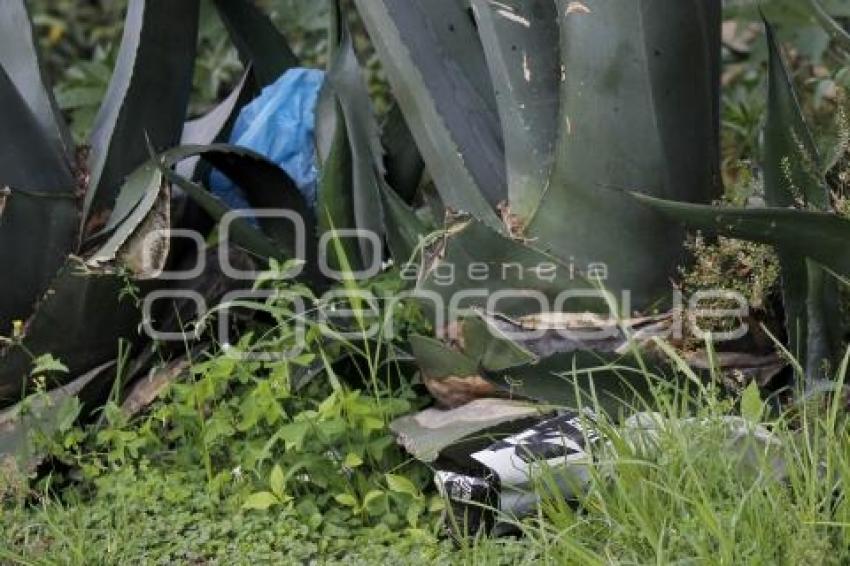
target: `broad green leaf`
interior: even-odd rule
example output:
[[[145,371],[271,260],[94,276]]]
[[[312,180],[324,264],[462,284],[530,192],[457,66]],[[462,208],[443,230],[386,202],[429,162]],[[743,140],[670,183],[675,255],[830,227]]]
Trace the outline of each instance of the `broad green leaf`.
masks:
[[[407,478],[403,476],[395,474],[385,474],[385,477],[389,490],[396,493],[405,494],[417,499],[422,497],[421,493],[417,487]]]
[[[507,197],[503,148],[493,92],[480,42],[469,16],[455,0],[356,0],[356,4],[389,78],[394,94],[446,206],[472,214],[495,229],[502,229],[493,209]]]
[[[506,0],[500,3],[489,0],[473,0],[472,4],[494,85],[504,139],[510,210],[523,224],[535,212],[548,182],[554,160],[559,126],[559,95],[561,80],[566,77],[567,65],[561,62],[559,44],[559,20],[554,0]]]
[[[0,6],[0,65],[17,89],[29,108],[32,115],[39,124],[42,135],[56,152],[64,158],[63,166],[67,175],[71,175],[71,164],[75,158],[73,142],[66,124],[53,96],[52,89],[42,68],[38,45],[25,0],[5,0]]]
[[[269,492],[258,492],[248,496],[242,506],[243,509],[250,510],[257,510],[262,511],[267,510],[273,506],[279,504],[280,502],[276,496]]]
[[[272,470],[270,477],[269,483],[272,493],[278,498],[283,498],[285,494],[285,482],[286,484],[284,473],[280,465],[276,464]]]
[[[521,345],[507,336],[498,328],[491,323],[488,317],[483,316],[479,310],[474,315],[463,319],[464,353],[475,360],[478,367],[490,371],[499,371],[518,366],[531,364],[537,361],[537,357]]]
[[[757,383],[753,380],[742,394],[740,404],[741,414],[744,418],[752,423],[760,423],[764,408],[763,402],[761,398],[761,394]]]
[[[90,140],[91,152],[89,163],[91,182],[84,204],[83,218],[87,219],[94,212],[113,207],[123,179],[149,158],[148,142],[159,152],[176,145],[180,140],[191,91],[197,39],[199,0],[130,0],[118,59],[105,99],[98,114]]]
[[[346,456],[343,462],[343,465],[348,468],[351,469],[357,468],[363,464],[362,458],[355,453],[351,452],[346,455]]]
[[[49,373],[57,372],[67,374],[69,371],[68,367],[49,353],[38,357],[33,361],[34,366],[30,374],[34,376]]]
[[[276,82],[288,69],[299,66],[298,59],[289,46],[285,38],[278,30],[275,25],[252,0],[215,0],[216,7],[244,64],[252,66],[259,86],[264,87]]]
[[[356,497],[348,493],[341,493],[334,496],[335,501],[340,504],[347,507],[357,507],[358,503]]]
[[[542,251],[577,264],[582,269],[595,262],[607,266],[606,288],[615,294],[629,290],[635,310],[650,308],[663,298],[669,300],[670,280],[683,262],[683,230],[648,209],[642,209],[613,188],[636,188],[658,197],[687,202],[709,203],[720,195],[719,156],[719,111],[720,3],[700,0],[660,0],[649,2],[623,2],[619,0],[600,0],[592,2],[558,2],[561,36],[562,63],[567,69],[561,85],[560,132],[556,165],[547,190],[525,234]]]

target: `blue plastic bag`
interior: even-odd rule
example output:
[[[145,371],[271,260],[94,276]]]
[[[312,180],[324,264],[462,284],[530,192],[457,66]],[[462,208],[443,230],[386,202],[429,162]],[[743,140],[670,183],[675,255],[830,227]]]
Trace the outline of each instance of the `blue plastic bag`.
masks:
[[[237,118],[230,139],[231,144],[250,149],[263,155],[286,171],[311,207],[316,207],[318,170],[315,143],[315,114],[319,94],[326,74],[321,70],[297,68],[289,70],[274,83],[264,88],[260,96],[244,107]],[[212,193],[236,210],[250,208],[243,192],[222,173],[214,170],[210,178]]]

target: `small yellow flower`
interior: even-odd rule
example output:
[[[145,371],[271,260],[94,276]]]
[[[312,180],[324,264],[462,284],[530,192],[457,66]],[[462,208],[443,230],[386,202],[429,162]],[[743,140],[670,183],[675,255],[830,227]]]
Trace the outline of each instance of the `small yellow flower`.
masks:
[[[13,339],[19,339],[23,337],[23,320],[13,320]]]

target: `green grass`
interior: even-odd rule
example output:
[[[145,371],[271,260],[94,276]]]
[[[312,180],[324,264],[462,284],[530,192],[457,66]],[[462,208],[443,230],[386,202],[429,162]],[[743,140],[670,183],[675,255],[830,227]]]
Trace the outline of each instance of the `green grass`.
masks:
[[[842,396],[823,397],[782,414],[772,414],[751,389],[740,404],[720,397],[711,387],[658,393],[654,433],[603,423],[610,445],[596,450],[590,485],[576,506],[567,504],[551,487],[557,469],[539,475],[537,487],[542,503],[539,514],[521,523],[523,537],[494,540],[479,538],[455,547],[440,536],[439,510],[420,509],[414,523],[402,518],[404,511],[434,496],[416,469],[402,467],[401,475],[410,474],[413,494],[389,494],[373,511],[360,513],[311,487],[284,488],[293,498],[264,510],[243,509],[245,497],[268,483],[262,472],[228,476],[229,486],[211,487],[199,443],[171,443],[172,454],[140,446],[138,457],[114,461],[93,479],[77,482],[73,474],[55,475],[5,503],[0,521],[0,557],[3,563],[30,564],[211,563],[234,564],[264,563],[473,564],[644,564],[648,563],[771,564],[842,564],[850,561],[850,507],[845,495],[850,484],[850,441]],[[377,462],[359,467],[350,480],[378,487],[385,469]],[[143,436],[148,419],[122,429]],[[218,467],[225,463],[222,452],[211,454]],[[728,417],[741,412],[749,418],[737,417],[732,428]],[[171,397],[161,408],[180,402]],[[769,432],[770,442],[755,439]],[[248,442],[243,435],[228,442]],[[341,489],[330,482],[325,490]]]

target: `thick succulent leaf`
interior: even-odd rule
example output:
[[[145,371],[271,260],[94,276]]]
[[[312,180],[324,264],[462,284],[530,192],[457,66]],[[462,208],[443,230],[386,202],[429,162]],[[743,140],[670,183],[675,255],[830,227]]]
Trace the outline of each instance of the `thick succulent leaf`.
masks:
[[[55,151],[64,157],[64,165],[69,175],[74,156],[74,148],[70,133],[53,96],[52,90],[41,66],[37,41],[27,8],[25,0],[6,0],[0,6],[0,65],[14,84],[29,108],[32,115],[40,126],[42,136],[47,139]]]
[[[67,261],[57,276],[48,286],[32,316],[25,322],[22,346],[7,346],[0,354],[0,405],[18,401],[33,386],[28,379],[33,357],[48,354],[61,361],[70,371],[66,374],[57,374],[54,380],[48,379],[48,387],[60,386],[69,381],[68,376],[78,376],[116,357],[119,340],[124,339],[134,344],[139,340],[138,327],[140,312],[131,297],[120,298],[126,283],[119,275],[95,273],[87,270],[80,260],[71,258]],[[139,283],[142,293],[149,284]]]
[[[803,116],[791,76],[772,27],[765,23],[769,54],[769,81],[768,114],[764,131],[764,155],[765,199],[768,206],[779,207],[799,206],[824,211],[830,210],[830,196],[815,142]],[[834,360],[838,352],[842,333],[840,321],[834,315],[834,309],[838,303],[838,290],[836,280],[818,273],[820,266],[807,261],[805,257],[778,246],[777,250],[782,268],[783,292],[788,340],[792,352],[807,368],[807,375],[813,377],[820,373],[823,359]]]
[[[766,24],[769,53],[769,94],[767,116],[764,133],[764,160],[765,194],[767,205],[781,207],[794,205],[809,206],[822,210],[829,208],[829,197],[821,167],[821,161],[812,135],[805,122],[788,68],[771,26]]]
[[[64,427],[74,423],[62,422],[64,416],[75,417],[78,413],[80,398],[98,398],[98,392],[108,391],[109,385],[114,378],[116,361],[110,361],[88,372],[67,384],[42,394],[36,394],[0,413],[0,466],[4,457],[13,458],[28,471],[38,464],[42,456],[35,451],[31,441],[34,434],[50,438]]]
[[[324,154],[320,172],[317,203],[317,221],[319,233],[330,233],[341,228],[352,228],[356,226],[354,215],[354,194],[351,187],[352,181],[353,157],[342,109],[337,102],[335,95],[329,95],[331,106],[323,106],[320,101],[320,113],[317,119],[318,131],[326,130],[327,138],[318,140],[320,155]],[[354,240],[346,238],[338,242],[342,248],[348,262],[355,270],[363,267],[360,251]],[[328,264],[339,270],[342,265],[341,258],[337,258],[334,250],[329,250]],[[323,149],[323,142],[328,145]]]
[[[302,219],[305,233],[299,235],[297,230],[288,219],[260,218],[259,222],[264,232],[287,257],[296,258],[296,243],[299,236],[304,237],[306,257],[297,258],[305,261],[309,270],[315,266],[317,254],[316,234],[317,226],[314,214],[293,182],[284,170],[261,155],[245,149],[232,146],[212,145],[201,155],[205,160],[228,177],[244,191],[247,199],[253,209],[282,210],[295,212]]]
[[[382,145],[386,153],[384,161],[386,172],[386,180],[389,186],[409,205],[415,198],[424,173],[425,165],[421,154],[401,110],[397,105],[393,105],[389,111],[382,127]]]
[[[114,261],[118,253],[128,240],[137,230],[153,209],[163,189],[164,181],[162,173],[154,161],[149,161],[130,176],[119,194],[118,202],[103,233],[111,234],[108,239],[87,262],[92,267],[104,266]],[[130,203],[135,203],[131,208]]]
[[[471,220],[463,224],[449,229],[439,248],[431,251],[433,258],[425,267],[420,287],[423,291],[423,304],[428,310],[443,309],[449,316],[457,316],[463,309],[478,308],[495,311],[510,316],[520,316],[553,309],[557,298],[567,291],[581,291],[560,306],[570,311],[609,312],[609,306],[601,293],[590,294],[584,292],[596,292],[596,287],[578,273],[576,266],[568,264],[525,243],[505,237],[479,222]],[[488,299],[496,293],[504,293],[492,308],[487,308]],[[439,296],[441,305],[434,305],[429,295]],[[533,294],[541,295],[547,304],[543,305]]]
[[[414,210],[405,203],[401,196],[382,183],[381,191],[382,205],[384,213],[386,236],[387,243],[396,265],[403,265],[411,261],[422,239],[428,234],[429,230],[416,214]]]
[[[31,313],[38,298],[58,271],[66,257],[74,248],[78,222],[77,209],[72,198],[35,196],[17,191],[12,191],[5,196],[0,196],[0,264],[4,273],[3,295],[0,299],[0,335],[9,335],[13,321],[26,319]]]
[[[341,29],[341,41],[327,76],[328,84],[336,96],[339,112],[336,121],[336,127],[345,133],[350,150],[350,173],[337,174],[337,179],[344,182],[333,186],[322,186],[331,192],[320,198],[320,207],[330,199],[338,198],[343,191],[350,194],[342,202],[350,202],[351,211],[343,211],[343,216],[328,218],[335,229],[358,229],[374,234],[383,240],[384,232],[384,216],[381,204],[381,186],[383,175],[383,151],[381,146],[379,129],[353,46],[352,39],[347,26],[343,25]],[[375,249],[367,242],[361,239],[359,249],[360,265],[373,265]],[[323,217],[327,211],[320,208],[320,213]],[[335,163],[344,164],[345,159]]]
[[[462,353],[450,348],[440,340],[424,336],[414,335],[409,340],[415,358],[423,373],[430,378],[437,379],[459,376],[466,376],[478,374],[479,369],[476,360]]]
[[[0,186],[8,186],[20,190],[36,192],[49,196],[74,195],[75,182],[61,148],[56,146],[44,131],[38,119],[29,108],[28,104],[3,68],[0,68],[0,120],[2,124],[0,131]]]
[[[476,360],[476,365],[486,371],[500,371],[510,368],[534,363],[538,361],[537,357],[515,340],[503,333],[499,327],[491,323],[490,319],[484,316],[479,310],[475,315],[466,318],[463,322],[464,353]]]
[[[630,291],[635,309],[645,309],[668,295],[669,281],[683,261],[683,230],[649,210],[639,208],[611,187],[633,187],[659,197],[688,202],[709,202],[719,196],[719,45],[720,2],[697,0],[654,0],[624,3],[618,0],[600,0],[592,2],[558,2],[561,31],[562,58],[567,71],[561,84],[561,114],[557,164],[549,186],[525,234],[545,251],[583,267],[598,262],[609,268],[605,287],[615,293]]]
[[[75,245],[78,220],[74,194],[74,181],[59,150],[48,138],[5,72],[0,68],[0,157],[0,265],[5,273],[14,274],[14,278],[6,277],[0,307],[0,334],[8,334],[13,320],[26,318],[31,312],[37,298],[45,289]]]
[[[238,51],[241,59],[246,66],[251,65],[259,86],[264,87],[273,83],[289,69],[299,65],[298,59],[289,46],[286,39],[278,30],[273,22],[256,4],[253,0],[215,0],[215,4],[232,40]]]
[[[493,208],[507,197],[503,146],[493,93],[480,41],[466,11],[454,0],[356,0],[356,4],[393,87],[393,91],[431,174],[447,206],[472,214],[496,229],[501,228]]]
[[[206,145],[218,142],[225,142],[227,134],[241,109],[254,94],[252,89],[245,87],[251,74],[250,70],[245,72],[239,82],[227,98],[203,116],[185,123],[180,142],[180,146],[195,145]],[[200,157],[193,157],[182,161],[177,165],[176,172],[184,177],[193,178]]]
[[[833,17],[824,5],[818,0],[805,0],[809,5],[811,16],[829,35],[832,40],[839,44],[846,50],[850,50],[850,33],[838,22]],[[845,6],[843,17],[850,16],[850,8]]]
[[[599,408],[616,417],[624,412],[628,413],[645,408],[651,399],[651,390],[654,380],[651,374],[644,373],[637,358],[631,354],[621,355],[582,351],[555,354],[536,363],[495,372],[484,372],[483,376],[500,389],[516,396],[543,401],[555,405],[573,408],[594,407],[598,401]]]
[[[773,245],[794,256],[811,258],[843,278],[850,277],[850,221],[834,214],[781,208],[734,209],[667,201],[632,192],[633,198],[664,215],[681,222],[689,228],[723,236]]]
[[[501,3],[488,0],[473,0],[472,4],[494,85],[503,132],[507,165],[508,192],[511,211],[523,223],[534,213],[547,184],[554,160],[558,132],[559,94],[562,75],[567,72],[567,66],[560,61],[559,24],[556,2],[552,0],[507,0]]]
[[[106,224],[102,230],[91,238],[96,238],[113,232],[121,226],[137,209],[146,200],[150,203],[155,199],[155,195],[162,184],[162,176],[155,162],[151,160],[140,167],[129,176],[119,192],[114,207]]]
[[[243,217],[234,221],[230,228],[231,232],[230,236],[232,241],[258,257],[284,259],[284,251],[273,244],[271,240],[261,231]],[[181,189],[207,213],[213,220],[218,221],[231,210],[229,206],[213,195],[203,187],[179,175],[161,163],[160,168],[166,179]]]
[[[390,426],[392,430],[398,437],[399,442],[415,458],[426,463],[433,463],[445,449],[473,436],[486,436],[490,430],[502,424],[536,418],[547,412],[544,407],[528,402],[503,399],[479,399],[455,409],[443,410],[431,408],[416,414],[403,417],[392,422]]]
[[[114,73],[104,102],[98,114],[91,137],[91,153],[90,160],[91,184],[85,200],[83,215],[86,220],[93,211],[112,208],[124,178],[149,159],[148,142],[159,152],[176,145],[180,140],[191,90],[198,28],[199,0],[130,0],[120,49]]]

